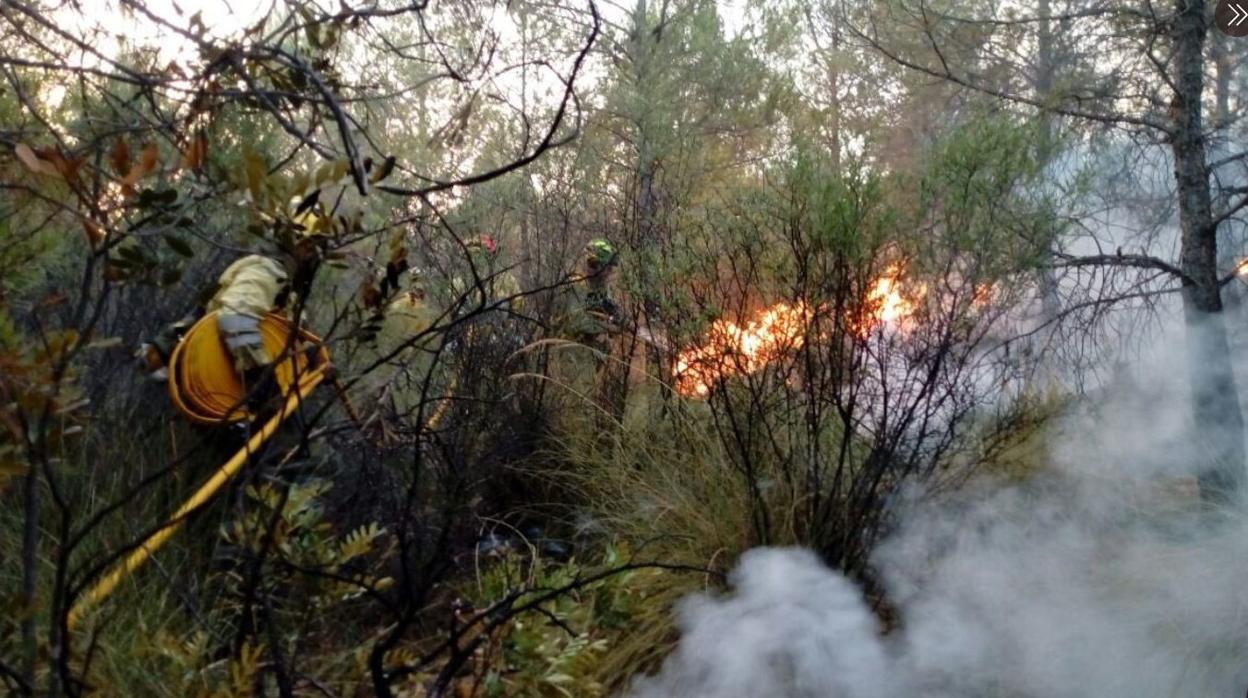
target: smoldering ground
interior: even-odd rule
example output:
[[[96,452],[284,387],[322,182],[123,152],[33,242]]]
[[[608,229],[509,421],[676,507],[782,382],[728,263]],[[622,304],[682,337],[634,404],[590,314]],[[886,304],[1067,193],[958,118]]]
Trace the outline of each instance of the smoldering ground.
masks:
[[[682,642],[657,675],[634,682],[632,698],[777,696],[784,698],[869,698],[895,696],[1196,698],[1243,696],[1248,683],[1248,517],[1242,513],[1202,511],[1191,487],[1190,468],[1200,461],[1200,443],[1191,437],[1184,365],[1175,342],[1156,342],[1153,354],[1105,385],[1065,416],[1048,437],[1050,467],[1021,484],[981,482],[953,498],[935,502],[920,497],[899,506],[897,530],[876,553],[873,566],[900,618],[896,627],[884,632],[856,585],[822,565],[812,553],[797,549],[756,549],[744,554],[732,576],[730,594],[686,599],[679,609]]]

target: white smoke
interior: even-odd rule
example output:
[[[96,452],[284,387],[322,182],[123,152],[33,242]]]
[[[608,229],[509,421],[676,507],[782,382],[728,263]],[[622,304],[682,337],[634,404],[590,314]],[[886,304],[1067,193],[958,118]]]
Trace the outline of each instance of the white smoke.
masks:
[[[1018,698],[1182,698],[1241,697],[1248,688],[1248,519],[1239,513],[1215,516],[1200,511],[1186,469],[1200,461],[1199,445],[1190,442],[1183,364],[1165,342],[1150,362],[1112,385],[1050,435],[1052,471],[1021,485],[982,484],[952,501],[914,503],[901,517],[902,523],[872,560],[898,618],[897,627],[883,633],[858,588],[802,549],[756,549],[745,554],[731,577],[731,594],[688,599],[678,611],[683,640],[658,675],[635,682],[632,698],[814,698],[872,698],[883,696]]]
[[[844,578],[827,570],[810,551],[760,548],[746,552],[731,579],[737,593],[726,599],[695,597],[685,600],[679,611],[684,637],[674,656],[670,658],[659,678],[641,682],[635,694],[640,698],[675,696],[730,698],[773,696],[812,698],[827,696],[890,696],[889,659],[880,641],[876,619],[862,602],[860,592]]]

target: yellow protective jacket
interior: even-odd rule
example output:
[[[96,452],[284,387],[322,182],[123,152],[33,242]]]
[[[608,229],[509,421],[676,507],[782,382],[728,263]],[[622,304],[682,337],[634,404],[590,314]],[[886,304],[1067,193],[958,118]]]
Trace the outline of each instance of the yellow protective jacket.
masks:
[[[409,341],[431,327],[438,316],[437,309],[430,306],[424,298],[410,293],[402,293],[386,307],[381,328],[378,334],[378,344],[383,349],[392,348]]]
[[[272,259],[258,255],[250,255],[233,262],[219,277],[217,291],[206,307],[209,313],[217,312],[217,320],[221,338],[234,358],[235,367],[240,373],[254,368],[266,366],[274,359],[264,345],[259,329],[259,320],[274,309],[278,298],[287,282],[287,275],[282,266]]]
[[[517,313],[522,309],[523,301],[519,284],[513,275],[508,271],[494,273],[485,268],[479,268],[480,282],[485,292],[484,305],[491,305],[510,298],[502,307]],[[475,308],[481,300],[472,275],[457,276],[451,281],[452,302],[464,297],[465,309]]]
[[[412,341],[431,327],[441,314],[437,305],[420,295],[404,292],[386,306],[376,335],[372,341],[362,346],[358,359],[358,368],[371,367],[369,371],[360,375],[351,396],[362,404],[377,405],[380,397],[384,396],[398,414],[407,415],[420,406],[422,398],[422,385],[442,336],[434,334],[425,336],[418,341]],[[390,357],[384,362],[378,363],[385,357]]]
[[[617,308],[611,294],[607,278],[601,275],[585,278],[567,288],[566,307],[558,325],[560,334],[566,338],[586,345],[597,346],[605,342],[608,334],[618,328]]]
[[[259,255],[249,255],[233,262],[219,277],[217,291],[206,307],[209,312],[217,311],[259,318],[274,309],[277,299],[288,280],[286,272],[280,264],[270,258]]]

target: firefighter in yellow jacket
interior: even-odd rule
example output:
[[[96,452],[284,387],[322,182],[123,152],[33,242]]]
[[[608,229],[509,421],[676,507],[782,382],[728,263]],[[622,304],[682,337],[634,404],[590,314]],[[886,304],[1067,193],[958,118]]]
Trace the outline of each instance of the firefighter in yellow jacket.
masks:
[[[259,324],[264,315],[277,309],[289,300],[289,274],[282,265],[270,257],[254,254],[235,260],[218,278],[215,293],[202,311],[216,312],[219,333],[232,357],[235,369],[241,374],[269,365],[274,359],[264,347],[259,331]],[[151,377],[160,380],[167,379],[167,363],[175,347],[202,313],[197,311],[162,328],[152,339],[141,346],[138,356]]]
[[[289,277],[283,266],[271,258],[259,255],[249,255],[233,262],[219,277],[217,292],[207,304],[206,311],[210,313],[216,312],[218,328],[226,347],[234,358],[235,368],[240,374],[269,365],[274,359],[264,347],[259,330],[259,325],[264,316],[280,307],[289,295]]]
[[[482,307],[489,308],[497,307],[503,310],[518,312],[522,307],[521,291],[516,278],[503,263],[498,244],[492,236],[483,234],[468,239],[464,245],[467,258],[467,269],[453,278],[451,284],[451,303],[460,307],[460,314]]]
[[[378,423],[384,435],[390,432],[388,422],[411,415],[429,394],[437,395],[440,391],[439,383],[441,375],[429,376],[429,368],[445,335],[433,330],[442,317],[442,310],[427,296],[425,280],[418,271],[410,271],[407,286],[383,308],[375,336],[363,348],[360,367],[368,370],[358,379],[356,399],[370,406],[368,423]],[[425,381],[432,381],[431,390],[425,390]]]
[[[573,393],[591,397],[604,413],[615,413],[612,399],[620,370],[616,338],[620,336],[622,317],[612,292],[612,281],[619,257],[616,249],[607,239],[595,238],[584,247],[584,255],[571,284],[566,287],[563,312],[554,329],[555,335],[574,343],[577,348],[565,347],[552,365],[557,380],[571,389]]]
[[[285,263],[265,255],[251,254],[234,261],[219,275],[215,293],[202,311],[216,314],[219,333],[240,376],[252,373],[271,364],[278,357],[270,356],[261,339],[259,324],[266,314],[294,306],[295,294],[292,289],[310,283],[311,273],[320,254],[321,231],[324,219],[312,210],[299,210],[298,199],[292,201],[292,213],[289,219],[297,233],[286,249]],[[201,313],[193,313],[164,327],[152,340],[141,347],[138,355],[152,377],[163,380],[168,377],[166,366],[174,348]]]

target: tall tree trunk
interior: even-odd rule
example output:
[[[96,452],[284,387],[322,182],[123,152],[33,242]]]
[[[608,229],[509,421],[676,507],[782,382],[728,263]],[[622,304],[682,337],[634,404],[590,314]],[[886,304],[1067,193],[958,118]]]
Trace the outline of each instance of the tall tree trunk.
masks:
[[[840,96],[841,70],[839,66],[841,58],[842,39],[840,27],[834,24],[832,30],[831,59],[829,63],[829,88],[831,100],[829,119],[829,125],[832,132],[832,165],[837,173],[841,173],[842,159],[843,139],[842,111],[840,103]],[[839,7],[837,13],[838,17],[844,12]]]
[[[1208,20],[1205,0],[1175,0],[1174,36],[1175,62],[1172,147],[1178,196],[1181,238],[1180,268],[1185,275],[1183,294],[1195,428],[1194,442],[1207,445],[1207,452],[1195,454],[1208,462],[1202,463],[1199,477],[1202,495],[1209,502],[1226,503],[1239,498],[1245,476],[1244,425],[1232,368],[1217,271],[1217,245],[1206,156],[1206,142],[1202,127],[1203,52]]]
[[[655,63],[667,18],[668,4],[663,2],[656,24],[650,21],[646,0],[638,0],[634,13],[632,32],[633,79],[638,94],[647,96],[640,101],[642,111],[635,115],[635,144],[637,155],[634,174],[637,188],[633,199],[634,249],[639,290],[640,310],[634,324],[649,334],[666,334],[661,310],[662,300],[662,282],[660,273],[667,244],[660,226],[659,139],[658,129],[671,127],[657,120],[650,110],[662,108],[648,94],[657,71]],[[627,344],[629,350],[622,363],[612,369],[623,372],[615,381],[623,391],[617,406],[621,413],[615,417],[622,418],[628,384],[627,380],[628,368],[633,362],[635,352],[641,351],[659,375],[669,375],[666,359],[655,345],[637,342],[635,335]],[[669,381],[660,382],[663,398],[671,397],[667,387]]]
[[[1228,130],[1231,124],[1230,101],[1233,61],[1228,36],[1221,32],[1213,32],[1209,42],[1209,56],[1214,66],[1214,101],[1215,109],[1212,130],[1216,132],[1210,147],[1212,160],[1219,161],[1230,154]],[[1243,250],[1233,243],[1233,221],[1224,221],[1218,229],[1218,257],[1220,269],[1231,269],[1242,255]],[[1225,308],[1231,316],[1242,301],[1242,284],[1232,284],[1223,289],[1222,300]],[[1224,210],[1229,204],[1229,197],[1226,192],[1227,182],[1223,178],[1214,198],[1215,210]],[[1224,178],[1232,175],[1224,169],[1222,173],[1211,173]]]
[[[1036,271],[1040,305],[1040,319],[1049,329],[1032,337],[1032,355],[1036,357],[1041,389],[1047,389],[1054,378],[1054,372],[1049,366],[1051,360],[1040,353],[1051,343],[1051,336],[1055,330],[1053,324],[1058,320],[1062,306],[1056,270],[1051,265],[1047,264]],[[1041,19],[1038,28],[1034,88],[1037,98],[1043,102],[1048,102],[1052,96],[1053,86],[1058,60],[1051,17],[1052,11],[1050,0],[1038,0],[1038,14]],[[1056,133],[1056,115],[1045,109],[1040,115],[1041,130],[1038,157],[1038,161],[1046,165],[1057,155]],[[1053,261],[1047,254],[1045,262]],[[1059,241],[1053,240],[1054,247]]]
[[[1054,43],[1054,35],[1052,25],[1050,0],[1040,0],[1038,9],[1041,19],[1037,44],[1037,64],[1035,88],[1038,97],[1043,101],[1047,101],[1051,96],[1057,59]],[[1039,284],[1042,308],[1042,321],[1049,323],[1057,319],[1061,306],[1055,269],[1045,268],[1040,271]],[[1055,115],[1047,111],[1041,115],[1041,138],[1039,158],[1045,165],[1056,155]]]

